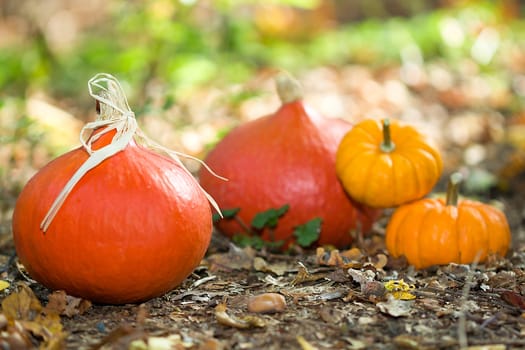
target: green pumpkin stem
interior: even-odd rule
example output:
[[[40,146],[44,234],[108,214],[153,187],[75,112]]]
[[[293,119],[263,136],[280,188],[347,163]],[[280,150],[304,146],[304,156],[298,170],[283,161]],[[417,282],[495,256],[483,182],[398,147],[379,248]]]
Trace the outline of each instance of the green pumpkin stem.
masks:
[[[383,141],[380,146],[381,151],[386,152],[392,152],[395,148],[395,144],[392,142],[391,138],[390,125],[390,121],[388,118],[384,118],[382,122],[383,130]]]
[[[447,186],[446,197],[446,204],[447,206],[451,205],[453,206],[457,206],[458,202],[458,196],[459,188],[458,190],[459,184],[463,181],[463,177],[461,173],[457,172],[451,175]]]
[[[277,92],[282,104],[287,104],[299,100],[303,98],[303,92],[302,87],[298,80],[297,80],[287,73],[283,72],[277,75],[275,79],[276,86]]]

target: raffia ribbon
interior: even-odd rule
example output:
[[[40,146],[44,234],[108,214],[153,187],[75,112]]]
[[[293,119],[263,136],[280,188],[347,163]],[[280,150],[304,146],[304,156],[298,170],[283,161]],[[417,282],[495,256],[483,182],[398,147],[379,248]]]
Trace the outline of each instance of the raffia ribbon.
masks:
[[[89,157],[72,176],[54,201],[40,225],[41,229],[46,232],[58,212],[72,190],[86,173],[117,153],[125,149],[132,139],[145,147],[167,155],[180,165],[187,173],[192,175],[181,162],[180,157],[191,159],[197,161],[215,176],[221,179],[227,180],[212,171],[205,163],[196,157],[166,148],[147,137],[138,126],[133,112],[130,108],[122,87],[117,79],[108,73],[99,73],[88,81],[89,94],[100,103],[101,110],[99,115],[95,121],[86,124],[80,132],[80,141]],[[93,143],[105,134],[114,130],[116,131],[111,143],[97,150],[92,149]],[[201,186],[200,188],[210,203],[217,212],[221,213],[218,204]],[[103,128],[98,134],[93,134],[94,131]]]

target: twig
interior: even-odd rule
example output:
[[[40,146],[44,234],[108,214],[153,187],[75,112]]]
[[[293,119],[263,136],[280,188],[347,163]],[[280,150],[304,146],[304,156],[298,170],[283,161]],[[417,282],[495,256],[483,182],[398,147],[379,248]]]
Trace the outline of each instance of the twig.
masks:
[[[501,315],[501,312],[497,312],[497,313],[493,315],[485,320],[484,320],[480,326],[480,329],[483,329],[487,327],[487,326],[495,321],[497,321],[499,316]]]

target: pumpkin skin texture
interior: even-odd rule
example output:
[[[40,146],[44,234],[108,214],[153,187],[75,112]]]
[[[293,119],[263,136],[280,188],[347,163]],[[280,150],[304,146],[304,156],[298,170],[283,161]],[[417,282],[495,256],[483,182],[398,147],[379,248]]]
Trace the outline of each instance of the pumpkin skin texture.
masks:
[[[256,214],[288,204],[290,208],[279,220],[272,233],[266,228],[260,235],[266,241],[285,241],[283,249],[294,242],[293,232],[295,227],[318,217],[322,219],[320,235],[317,245],[329,244],[339,247],[347,246],[352,242],[351,230],[358,229],[368,232],[378,213],[355,202],[346,194],[335,174],[335,151],[343,135],[351,128],[351,124],[339,119],[326,119],[304,104],[298,85],[285,80],[278,83],[278,90],[283,104],[276,112],[238,126],[223,138],[207,155],[205,162],[220,175],[226,177],[229,181],[222,181],[203,169],[199,175],[201,185],[217,202],[221,209],[240,208],[237,217],[249,225]],[[245,232],[235,219],[218,221],[218,230],[230,237]]]
[[[196,180],[174,161],[136,144],[132,140],[124,150],[107,159],[84,175],[69,195],[46,232],[41,231],[39,224],[54,200],[75,171],[87,160],[88,154],[80,147],[55,159],[39,171],[25,186],[18,199],[13,216],[13,231],[16,250],[20,260],[34,279],[53,290],[62,289],[69,294],[99,303],[119,304],[142,301],[161,295],[179,285],[201,261],[210,242],[212,229],[211,210],[206,197],[200,189]],[[107,134],[96,141],[94,149],[109,143],[113,134]]]
[[[393,257],[405,256],[410,264],[420,269],[433,265],[438,265],[452,263],[466,264],[476,262],[483,262],[489,254],[498,254],[503,257],[508,251],[511,240],[510,228],[504,213],[498,209],[480,202],[466,199],[457,201],[457,198],[451,201],[440,198],[428,198],[415,201],[401,206],[395,210],[387,226],[386,233],[386,247]]]
[[[336,160],[336,168],[337,174],[346,190],[352,198],[371,207],[382,208],[394,207],[423,197],[429,193],[437,182],[441,174],[443,167],[442,159],[438,151],[424,136],[411,126],[394,121],[386,125],[389,140],[385,142],[385,132],[383,122],[371,119],[367,119],[357,124],[344,136],[337,151]]]

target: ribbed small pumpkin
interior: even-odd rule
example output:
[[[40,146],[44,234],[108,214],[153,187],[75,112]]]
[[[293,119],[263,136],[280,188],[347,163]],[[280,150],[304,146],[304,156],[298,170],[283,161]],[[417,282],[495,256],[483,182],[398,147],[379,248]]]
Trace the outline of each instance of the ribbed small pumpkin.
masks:
[[[405,256],[410,264],[418,268],[423,268],[433,265],[456,263],[466,264],[475,262],[483,262],[489,254],[498,254],[503,256],[507,253],[511,240],[510,228],[504,213],[495,207],[476,201],[466,199],[458,200],[458,186],[462,177],[460,173],[455,173],[450,177],[446,198],[428,198],[415,201],[401,206],[395,210],[387,226],[386,233],[386,247],[393,257]]]
[[[347,192],[356,200],[371,207],[382,208],[393,207],[423,197],[429,193],[440,177],[443,166],[441,157],[439,152],[430,140],[413,127],[394,120],[386,119],[382,121],[371,119],[366,119],[355,125],[343,138],[338,148],[336,158],[336,168],[337,174]]]
[[[62,190],[78,170],[88,162],[90,155],[84,146],[77,148],[53,160],[34,175],[23,189],[17,201],[13,217],[14,242],[19,259],[33,278],[53,290],[65,290],[68,294],[100,303],[118,304],[143,301],[160,295],[179,285],[201,261],[209,244],[212,230],[211,210],[206,196],[194,178],[176,161],[142,146],[131,139],[124,149],[109,157],[83,175],[73,188],[51,221],[43,220]],[[97,152],[117,141],[115,129],[103,135],[91,144],[92,155],[98,156]],[[88,141],[102,134],[109,126],[97,127]],[[105,124],[104,111],[95,123]],[[102,109],[111,114],[115,112],[110,107]]]
[[[274,231],[264,230],[260,236],[267,241],[285,241],[284,248],[294,241],[293,232],[295,227],[316,218],[323,219],[318,244],[331,244],[339,247],[349,245],[352,239],[351,230],[368,231],[378,213],[355,202],[345,193],[335,173],[335,153],[342,136],[351,128],[351,124],[340,119],[325,119],[303,102],[301,88],[298,82],[286,74],[277,75],[277,90],[283,105],[274,113],[243,124],[232,130],[210,152],[204,161],[217,173],[227,178],[227,182],[218,179],[204,170],[199,173],[201,185],[217,202],[221,209],[241,208],[237,216],[248,225],[257,213],[289,205],[289,210],[283,215]],[[236,220],[221,220],[218,224],[219,230],[230,237],[245,231]]]

